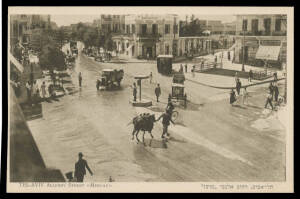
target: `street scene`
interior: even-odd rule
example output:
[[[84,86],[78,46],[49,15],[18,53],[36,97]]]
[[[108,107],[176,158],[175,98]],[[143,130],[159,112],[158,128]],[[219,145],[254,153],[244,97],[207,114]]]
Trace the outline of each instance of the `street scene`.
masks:
[[[287,94],[287,66],[287,52],[287,15],[239,15],[217,16],[164,14],[152,15],[146,13],[142,15],[127,14],[113,15],[104,14],[86,17],[85,21],[70,15],[9,15],[10,35],[9,63],[10,161],[10,182],[233,182],[284,182],[286,178]],[[73,17],[75,22],[67,24],[66,19]]]

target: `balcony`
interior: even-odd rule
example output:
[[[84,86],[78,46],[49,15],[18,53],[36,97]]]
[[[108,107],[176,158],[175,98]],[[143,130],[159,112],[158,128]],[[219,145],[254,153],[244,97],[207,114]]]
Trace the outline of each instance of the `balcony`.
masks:
[[[162,37],[162,35],[158,33],[140,33],[136,35],[138,36],[137,37],[142,40],[159,40],[160,37]]]

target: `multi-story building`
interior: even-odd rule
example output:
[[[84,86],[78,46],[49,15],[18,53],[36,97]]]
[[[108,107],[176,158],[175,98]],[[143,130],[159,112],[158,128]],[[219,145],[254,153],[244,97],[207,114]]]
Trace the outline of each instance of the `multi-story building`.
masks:
[[[18,42],[22,44],[27,43],[31,40],[31,37],[34,31],[37,30],[47,29],[51,27],[50,20],[50,15],[10,15],[10,42],[11,46],[14,46]]]
[[[131,57],[141,57],[145,58],[149,55],[149,58],[154,58],[160,54],[178,55],[177,49],[179,34],[179,30],[178,15],[126,15],[125,18],[125,34],[119,35],[114,36],[113,39],[117,47],[118,53]]]
[[[124,33],[125,29],[125,15],[101,15],[100,18],[93,21],[93,26],[99,27],[98,28],[98,29],[103,31],[104,32],[120,33]]]
[[[287,16],[285,15],[237,15],[236,28],[236,39],[235,54],[234,61],[238,63],[242,63],[244,61],[245,64],[256,65],[264,65],[266,61],[271,65],[280,67],[282,63],[286,63],[286,40],[287,26],[286,28]],[[244,59],[242,58],[244,53]]]

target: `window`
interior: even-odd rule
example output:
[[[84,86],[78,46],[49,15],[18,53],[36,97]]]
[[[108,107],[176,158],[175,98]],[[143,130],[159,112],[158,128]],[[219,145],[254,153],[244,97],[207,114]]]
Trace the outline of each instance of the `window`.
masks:
[[[141,27],[141,32],[142,34],[146,34],[147,32],[147,24],[142,24]]]
[[[158,25],[156,24],[152,24],[152,34],[157,34],[158,32]]]
[[[165,24],[165,34],[169,34],[170,32],[170,24]]]
[[[126,33],[129,34],[130,34],[130,25],[126,25]]]
[[[271,29],[271,18],[266,18],[265,20],[264,18],[264,23],[265,33],[266,35],[270,35]]]
[[[245,31],[247,31],[247,23],[248,21],[247,20],[243,20],[242,26],[242,30]]]
[[[132,32],[134,35],[135,31],[135,24],[132,24]]]
[[[168,55],[169,53],[169,46],[170,45],[166,44],[165,49],[165,54]]]
[[[281,31],[281,19],[276,19],[275,24],[275,31]]]
[[[252,26],[252,31],[253,33],[257,33],[258,31],[258,19],[253,19],[251,23],[253,24],[251,24]]]
[[[178,25],[175,24],[174,27],[174,34],[177,34],[178,32]]]

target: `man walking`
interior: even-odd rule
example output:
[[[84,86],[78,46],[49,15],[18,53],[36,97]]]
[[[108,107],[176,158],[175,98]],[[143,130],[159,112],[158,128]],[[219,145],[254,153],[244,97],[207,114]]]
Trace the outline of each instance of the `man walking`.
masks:
[[[187,73],[187,64],[185,64],[185,73]]]
[[[79,156],[79,160],[75,163],[75,174],[74,174],[77,179],[77,182],[83,182],[84,178],[84,176],[86,173],[86,167],[92,177],[93,173],[89,167],[87,161],[82,158],[83,156],[83,154],[81,152],[77,155]]]
[[[82,83],[82,76],[80,71],[78,77],[79,83],[79,87],[81,87]]]
[[[253,78],[253,73],[251,69],[249,72],[249,76],[248,81],[251,82]]]
[[[29,80],[26,84],[27,95],[28,99],[28,103],[30,103],[31,99],[31,86]]]
[[[149,77],[150,81],[150,85],[152,82],[152,73],[151,71]]]
[[[41,96],[44,101],[46,94],[46,86],[44,80],[41,86],[41,92],[42,90],[41,94],[42,92],[42,96]]]
[[[270,104],[270,105],[273,111],[273,109],[272,100],[273,96],[271,92],[270,91],[268,97],[267,95],[266,105],[265,103],[265,108],[267,108],[267,105]]]
[[[240,91],[242,84],[241,86],[241,81],[239,79],[238,77],[236,85],[237,94],[240,95]]]
[[[137,90],[136,84],[134,81],[133,86],[133,92],[134,102],[136,102]]]
[[[171,118],[171,115],[167,113],[167,111],[161,115],[156,121],[158,121],[162,118],[163,118],[162,122],[163,126],[163,132],[161,138],[165,138],[165,133],[168,137],[170,134],[168,132],[168,127],[170,124],[170,122],[175,125]]]
[[[276,83],[275,82],[273,87],[274,93],[275,101],[278,102],[279,91],[278,87]]]
[[[159,96],[161,95],[161,91],[160,84],[157,84],[157,87],[155,89],[155,93],[157,100],[158,103],[159,101]]]

